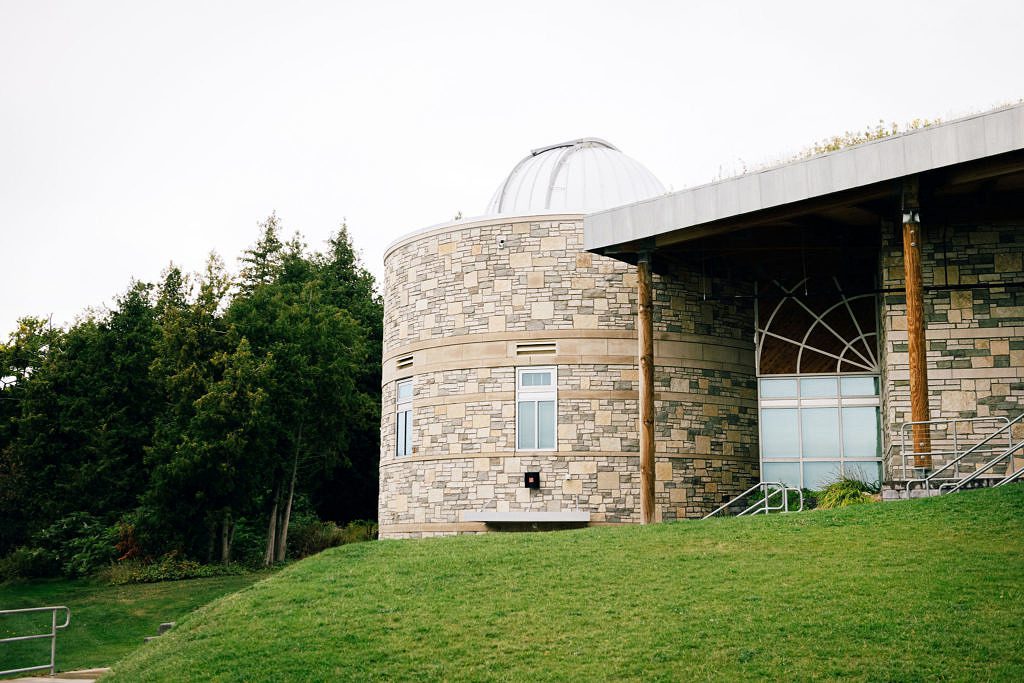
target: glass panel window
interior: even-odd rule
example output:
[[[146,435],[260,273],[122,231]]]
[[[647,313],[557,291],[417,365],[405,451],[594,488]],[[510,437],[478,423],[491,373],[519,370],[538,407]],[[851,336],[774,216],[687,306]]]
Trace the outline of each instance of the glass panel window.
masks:
[[[862,481],[874,485],[878,485],[881,480],[881,463],[878,461],[846,461],[844,464],[844,476]]]
[[[774,458],[799,457],[800,453],[797,409],[765,409],[761,411],[761,450],[763,458]]]
[[[399,381],[397,387],[397,398],[399,402],[412,399],[412,389],[413,389],[411,380]]]
[[[518,440],[518,448],[523,449],[537,449],[537,401],[519,401],[517,406],[518,422],[517,428]]]
[[[783,483],[788,486],[800,487],[800,462],[767,462],[763,465],[762,472],[762,480],[766,481]]]
[[[521,368],[517,370],[517,432],[516,441],[518,450],[557,450],[557,375],[555,367],[545,368]]]
[[[524,371],[521,374],[521,386],[528,387],[551,386],[551,371],[540,372]]]
[[[537,448],[542,449],[555,449],[555,401],[537,401]]]
[[[763,398],[788,398],[797,396],[797,379],[763,379],[759,381],[760,387],[760,396]]]
[[[837,395],[837,381],[835,377],[827,377],[819,378],[804,378],[800,379],[800,392],[801,398],[833,397]]]
[[[833,461],[804,461],[803,466],[803,487],[813,490],[820,490],[829,484],[841,478],[841,464],[839,460]]]
[[[413,386],[412,379],[396,382],[396,456],[407,456],[412,454],[412,408]]]
[[[851,377],[842,377],[840,381],[841,383],[841,392],[843,396],[878,396],[878,377],[858,376]]]
[[[845,458],[876,458],[881,456],[879,437],[879,407],[844,407],[842,411],[843,451]]]
[[[801,412],[802,457],[836,457],[840,456],[839,419],[838,408],[803,408]]]

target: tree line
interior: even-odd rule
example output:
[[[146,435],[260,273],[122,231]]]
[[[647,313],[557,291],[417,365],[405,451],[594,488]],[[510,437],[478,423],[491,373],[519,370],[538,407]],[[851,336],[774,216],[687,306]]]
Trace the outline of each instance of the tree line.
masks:
[[[203,273],[190,276],[171,265],[158,283],[133,282],[108,311],[88,313],[64,329],[34,317],[24,317],[0,349],[0,558],[25,547],[94,549],[103,558],[105,545],[118,557],[156,558],[171,553],[203,562],[231,562],[239,552],[268,564],[285,559],[290,522],[297,507],[325,519],[344,521],[376,516],[382,305],[371,275],[360,263],[344,225],[321,252],[309,250],[299,235],[282,242],[280,220],[273,214],[260,225],[259,241],[242,255],[240,272],[232,276],[218,257],[212,254]]]

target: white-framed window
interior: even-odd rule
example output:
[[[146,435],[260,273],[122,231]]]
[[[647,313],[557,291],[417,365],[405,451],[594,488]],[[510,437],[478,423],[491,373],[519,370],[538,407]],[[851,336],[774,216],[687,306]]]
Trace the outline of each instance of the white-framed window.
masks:
[[[766,376],[759,379],[760,436],[763,480],[784,482],[790,485],[816,490],[843,476],[877,484],[881,477],[881,452],[879,402],[879,375],[853,374]]]
[[[517,419],[516,428],[517,450],[555,450],[557,429],[557,370],[553,365],[544,367],[526,367],[517,369],[516,406]]]
[[[877,299],[874,290],[874,278],[868,273],[845,274],[842,282],[839,276],[803,279],[791,286],[776,280],[759,292],[755,313],[761,467],[761,479],[816,490],[843,476],[875,483],[881,481],[881,443]]]
[[[396,433],[397,437],[396,456],[407,456],[412,454],[412,408],[413,386],[412,378],[396,382],[396,397],[397,401],[396,414]]]

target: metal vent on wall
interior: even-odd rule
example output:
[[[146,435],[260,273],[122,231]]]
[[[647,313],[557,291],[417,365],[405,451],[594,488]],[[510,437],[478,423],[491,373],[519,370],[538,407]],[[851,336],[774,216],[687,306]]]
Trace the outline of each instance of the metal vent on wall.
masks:
[[[401,357],[396,360],[396,365],[398,370],[401,370],[409,368],[413,366],[413,355],[406,355],[408,356]]]
[[[520,342],[516,344],[516,355],[527,355],[550,354],[555,354],[557,350],[555,341],[532,341],[530,342]]]

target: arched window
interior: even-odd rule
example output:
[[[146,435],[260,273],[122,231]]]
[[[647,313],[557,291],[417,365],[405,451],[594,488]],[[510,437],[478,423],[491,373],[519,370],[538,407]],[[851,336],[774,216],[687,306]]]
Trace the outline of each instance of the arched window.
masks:
[[[758,295],[755,335],[759,390],[760,442],[762,479],[816,490],[843,476],[876,483],[880,477],[879,366],[876,295],[866,286],[850,292],[835,276],[828,281],[801,281],[789,286],[775,280]]]

